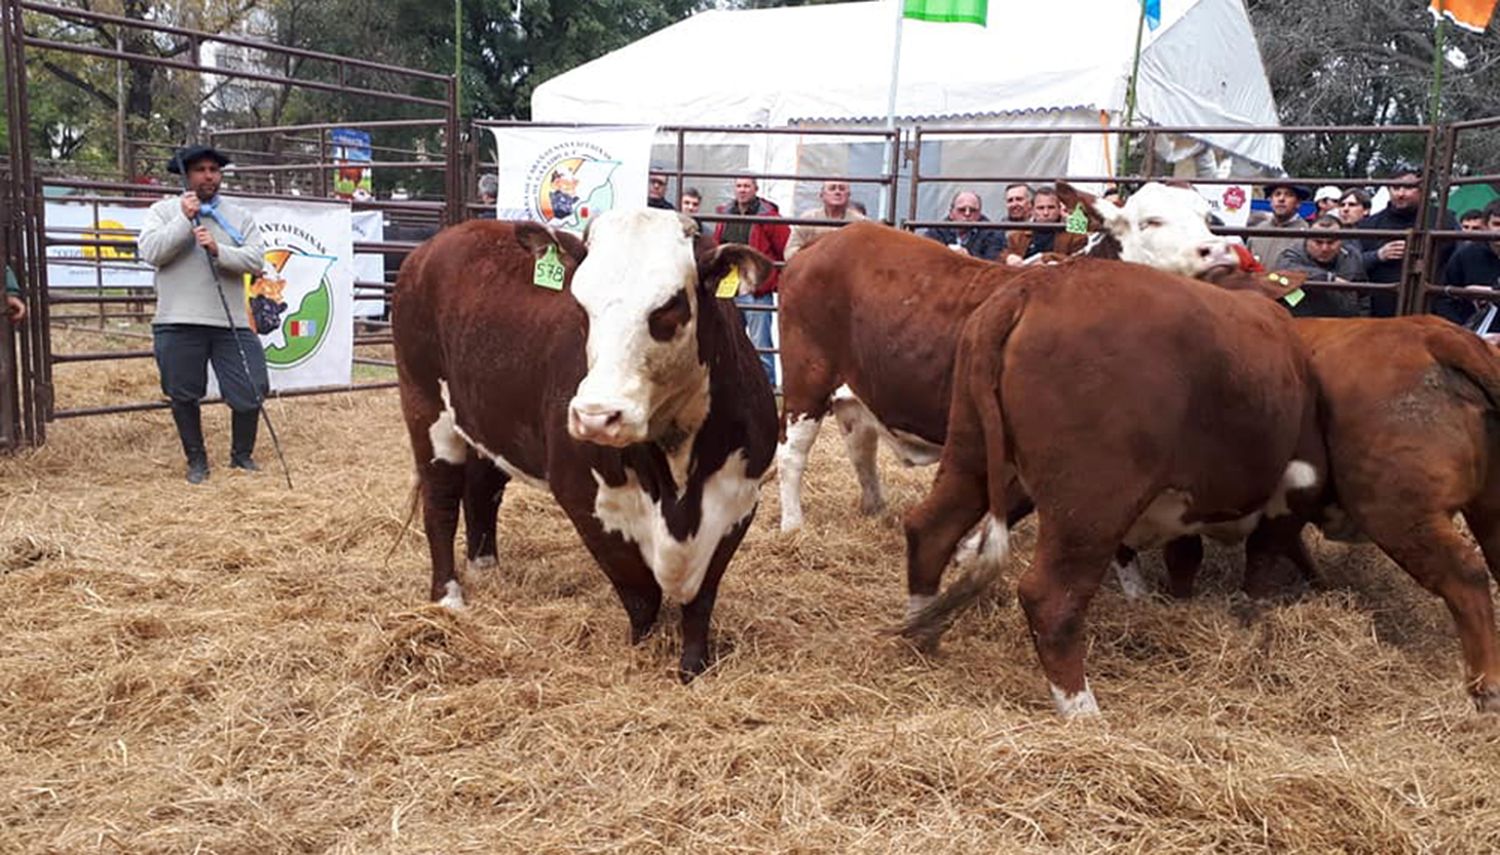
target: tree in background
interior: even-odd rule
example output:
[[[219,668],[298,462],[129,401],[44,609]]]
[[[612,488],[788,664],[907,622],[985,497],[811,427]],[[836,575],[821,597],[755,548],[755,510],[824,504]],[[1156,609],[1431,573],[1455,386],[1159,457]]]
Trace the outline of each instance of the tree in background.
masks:
[[[1301,126],[1426,124],[1434,55],[1434,25],[1424,0],[1246,0],[1282,123]],[[1442,96],[1444,122],[1500,116],[1500,23],[1498,19],[1484,35],[1449,28]],[[1322,133],[1288,136],[1284,167],[1292,174],[1368,177],[1399,158],[1421,161],[1424,151],[1421,137],[1375,137]],[[1491,173],[1500,163],[1500,134],[1467,134],[1459,162],[1485,167]]]

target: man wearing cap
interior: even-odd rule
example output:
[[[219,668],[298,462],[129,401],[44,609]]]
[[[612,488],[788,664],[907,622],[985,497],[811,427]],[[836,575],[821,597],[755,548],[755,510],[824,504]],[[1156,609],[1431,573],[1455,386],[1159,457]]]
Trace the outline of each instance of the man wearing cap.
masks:
[[[1313,197],[1316,209],[1312,215],[1308,217],[1309,223],[1315,223],[1324,216],[1331,214],[1337,214],[1342,193],[1339,187],[1332,185],[1325,185],[1317,190]]]
[[[1385,208],[1359,222],[1359,228],[1405,230],[1416,227],[1421,191],[1422,168],[1414,165],[1398,164],[1387,175],[1394,183],[1389,186],[1390,200]],[[1362,255],[1371,283],[1396,283],[1400,281],[1407,250],[1407,243],[1403,238],[1370,237],[1362,239]],[[1371,314],[1376,317],[1395,316],[1398,306],[1398,294],[1394,291],[1371,293]],[[1452,250],[1451,242],[1440,242],[1434,271],[1442,271]],[[1438,229],[1457,230],[1453,215],[1444,210],[1438,216]]]
[[[1304,186],[1285,181],[1280,181],[1266,185],[1264,192],[1270,203],[1272,219],[1263,225],[1270,227],[1303,230],[1310,227],[1308,222],[1299,216],[1299,204],[1310,196],[1309,190]],[[1255,236],[1248,239],[1247,246],[1262,264],[1268,266],[1274,265],[1276,261],[1286,249],[1301,246],[1303,241],[1301,236],[1276,237],[1272,236]]]
[[[230,159],[210,146],[192,145],[178,150],[167,170],[183,176],[186,192],[151,205],[138,238],[139,257],[156,268],[157,311],[153,319],[153,351],[187,461],[187,481],[196,485],[210,475],[198,403],[206,393],[207,365],[212,362],[223,396],[232,410],[231,467],[252,471],[258,468],[252,458],[261,404],[269,387],[262,345],[246,321],[243,274],[258,274],[264,266],[264,248],[260,229],[248,211],[219,195],[223,168]]]

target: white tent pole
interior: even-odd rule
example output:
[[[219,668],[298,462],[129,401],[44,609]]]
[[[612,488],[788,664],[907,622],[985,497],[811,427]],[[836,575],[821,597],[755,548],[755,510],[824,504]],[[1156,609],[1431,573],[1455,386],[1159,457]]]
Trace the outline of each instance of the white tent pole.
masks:
[[[894,9],[894,19],[892,58],[886,120],[886,128],[892,130],[895,126],[895,115],[898,86],[903,27],[904,15],[904,0],[892,0],[892,5]]]
[[[894,16],[892,59],[885,126],[888,132],[896,129],[896,108],[904,15],[904,0],[892,0]],[[894,188],[882,183],[879,209],[883,211],[890,210],[888,194],[894,193]],[[898,147],[900,142],[894,137],[890,137],[887,142],[884,160],[887,164],[895,162],[893,148]],[[899,176],[900,166],[897,162],[897,172]]]

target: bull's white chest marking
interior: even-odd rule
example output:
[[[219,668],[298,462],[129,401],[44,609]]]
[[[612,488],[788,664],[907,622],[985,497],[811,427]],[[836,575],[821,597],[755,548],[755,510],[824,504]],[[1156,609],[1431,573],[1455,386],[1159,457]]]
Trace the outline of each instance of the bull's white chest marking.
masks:
[[[444,408],[429,429],[429,435],[433,447],[434,459],[456,465],[462,465],[466,456],[465,444],[473,448],[513,479],[538,489],[548,489],[545,478],[527,473],[476,441],[458,426],[456,412],[452,404],[447,380],[439,379],[439,388]]]
[[[632,472],[627,471],[627,482],[617,487],[608,486],[598,472],[592,472],[598,488],[593,511],[606,532],[617,533],[636,545],[664,593],[677,603],[689,603],[696,597],[711,558],[723,538],[755,509],[759,498],[759,479],[746,476],[747,460],[742,450],[732,453],[720,469],[708,477],[704,485],[697,531],[681,542],[669,533],[659,500],[653,501]]]

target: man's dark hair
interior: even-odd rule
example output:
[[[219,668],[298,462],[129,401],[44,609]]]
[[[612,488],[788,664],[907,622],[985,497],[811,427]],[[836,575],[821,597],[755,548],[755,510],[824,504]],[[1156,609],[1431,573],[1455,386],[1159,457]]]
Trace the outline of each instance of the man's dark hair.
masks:
[[[1334,229],[1341,229],[1345,228],[1344,222],[1334,214],[1330,213],[1319,216],[1312,226],[1313,228]]]
[[[1006,193],[1011,189],[1018,188],[1022,188],[1026,190],[1028,194],[1028,197],[1034,197],[1033,191],[1029,184],[1022,182],[1010,183],[1004,188]]]
[[[1058,198],[1058,192],[1054,186],[1050,185],[1041,185],[1034,190],[1032,194],[1033,198],[1040,196],[1050,196],[1054,198]]]
[[[1485,219],[1485,212],[1479,209],[1468,209],[1461,214],[1458,218],[1459,222],[1464,222],[1472,220]]]
[[[1340,202],[1352,196],[1363,207],[1367,209],[1371,207],[1371,200],[1369,194],[1359,189],[1351,189],[1344,192],[1340,198]]]
[[[682,196],[694,198],[701,201],[702,195],[700,191],[695,187],[688,187],[682,191]]]
[[[1500,197],[1489,202],[1482,211],[1486,222],[1493,219],[1500,218]]]

